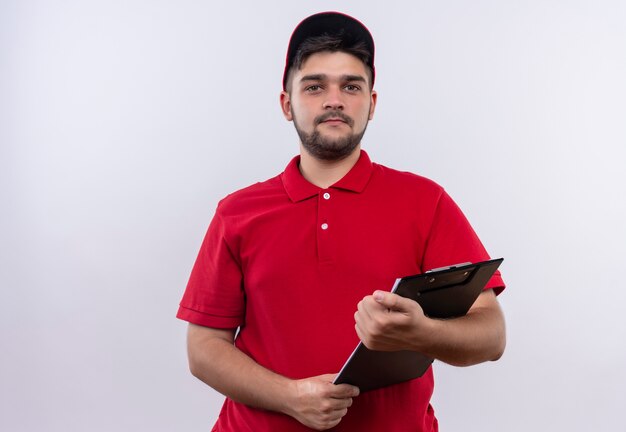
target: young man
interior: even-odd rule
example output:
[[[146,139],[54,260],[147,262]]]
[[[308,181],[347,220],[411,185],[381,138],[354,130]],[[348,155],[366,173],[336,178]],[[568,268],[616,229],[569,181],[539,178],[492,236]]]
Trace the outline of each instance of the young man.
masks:
[[[359,340],[373,350],[414,350],[453,365],[469,365],[500,358],[505,346],[504,320],[496,298],[505,285],[497,272],[465,317],[445,321],[427,318],[417,303],[387,292],[395,278],[461,262],[477,262],[490,258],[462,213],[441,187],[427,179],[374,164],[359,146],[369,120],[373,117],[377,99],[374,84],[374,44],[370,33],[359,21],[340,13],[323,13],[311,16],[298,25],[290,41],[280,101],[285,119],[293,121],[300,139],[300,152],[279,176],[233,193],[220,202],[202,246],[177,316],[189,322],[188,350],[191,373],[227,397],[213,431],[304,431],[308,430],[365,431],[437,431],[437,422],[429,402],[433,388],[432,368],[418,379],[361,394],[356,387],[331,382]]]

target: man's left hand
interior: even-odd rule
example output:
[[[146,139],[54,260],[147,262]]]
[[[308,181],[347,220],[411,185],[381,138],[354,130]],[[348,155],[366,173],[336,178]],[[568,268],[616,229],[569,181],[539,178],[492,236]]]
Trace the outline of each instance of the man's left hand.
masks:
[[[355,326],[358,337],[369,349],[381,351],[388,351],[407,350],[420,351],[420,347],[428,346],[428,339],[432,338],[435,325],[434,320],[426,317],[420,305],[414,301],[389,292],[377,291],[372,295],[364,297],[358,304],[358,309],[355,315]]]

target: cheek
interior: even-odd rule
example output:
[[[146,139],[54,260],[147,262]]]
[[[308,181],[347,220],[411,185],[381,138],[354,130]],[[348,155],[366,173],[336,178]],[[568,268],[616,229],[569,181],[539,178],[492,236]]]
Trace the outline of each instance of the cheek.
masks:
[[[369,120],[371,115],[369,106],[364,106],[359,112],[359,121],[367,122]]]
[[[300,124],[305,124],[311,122],[315,116],[306,106],[300,105],[296,107],[292,105],[291,108],[291,112],[293,117],[298,119]]]

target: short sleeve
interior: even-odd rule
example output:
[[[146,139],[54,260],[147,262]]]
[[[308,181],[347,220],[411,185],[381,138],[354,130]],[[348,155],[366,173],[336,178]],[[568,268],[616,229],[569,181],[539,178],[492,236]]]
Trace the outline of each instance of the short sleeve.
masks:
[[[194,324],[216,328],[235,328],[243,324],[245,312],[245,300],[241,267],[227,242],[227,228],[218,209],[211,222],[203,242],[177,313],[177,317]]]
[[[474,263],[489,260],[490,256],[461,210],[446,192],[442,190],[435,212],[433,220],[426,244],[422,267],[425,270],[468,262]],[[494,289],[497,295],[506,287],[499,271],[497,271],[487,284],[485,289]]]

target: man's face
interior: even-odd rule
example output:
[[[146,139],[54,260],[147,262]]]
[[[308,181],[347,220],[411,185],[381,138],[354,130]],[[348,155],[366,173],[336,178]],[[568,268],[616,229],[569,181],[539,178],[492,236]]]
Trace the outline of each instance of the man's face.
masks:
[[[312,55],[304,62],[301,69],[294,71],[289,83],[290,91],[281,93],[281,106],[287,120],[293,120],[303,147],[314,157],[321,160],[341,160],[353,152],[359,145],[369,120],[373,117],[377,97],[376,92],[370,90],[369,76],[365,65],[355,56],[341,52],[321,52]]]

